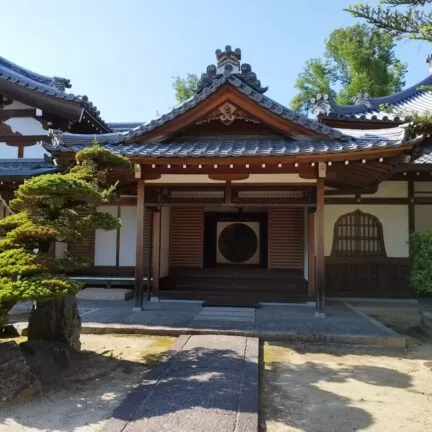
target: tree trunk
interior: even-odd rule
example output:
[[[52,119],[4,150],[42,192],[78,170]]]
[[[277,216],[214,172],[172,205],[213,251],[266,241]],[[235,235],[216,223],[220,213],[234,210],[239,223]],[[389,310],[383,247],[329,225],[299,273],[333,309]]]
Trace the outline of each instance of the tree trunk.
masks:
[[[56,341],[64,343],[80,351],[80,342],[81,320],[79,315],[77,303],[75,294],[66,296],[46,301],[38,301],[35,308],[31,311],[28,330],[28,340],[41,340]]]

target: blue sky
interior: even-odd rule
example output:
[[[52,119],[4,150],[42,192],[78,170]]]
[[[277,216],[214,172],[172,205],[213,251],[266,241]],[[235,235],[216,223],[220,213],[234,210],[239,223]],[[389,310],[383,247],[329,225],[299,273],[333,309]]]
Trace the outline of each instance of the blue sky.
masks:
[[[71,0],[20,0],[2,1],[2,37],[0,41],[0,55],[27,68],[43,74],[61,76],[72,80],[74,94],[86,94],[98,107],[106,121],[147,121],[165,112],[175,105],[172,76],[185,76],[188,72],[203,73],[207,65],[215,62],[214,50],[229,44],[242,49],[242,61],[250,63],[264,86],[269,86],[268,96],[287,105],[294,94],[294,82],[307,59],[322,55],[326,38],[333,29],[353,24],[355,20],[342,9],[357,0],[268,0],[264,2],[256,0],[219,0],[215,1],[179,0]],[[397,50],[399,58],[408,63],[409,71],[406,81],[407,85],[415,84],[427,75],[426,56],[432,51],[432,47],[424,42],[401,42]]]

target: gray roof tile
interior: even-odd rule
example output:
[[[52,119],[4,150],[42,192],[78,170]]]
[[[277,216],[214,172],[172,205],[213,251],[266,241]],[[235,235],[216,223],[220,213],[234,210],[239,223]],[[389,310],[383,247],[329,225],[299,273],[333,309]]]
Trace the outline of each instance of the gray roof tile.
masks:
[[[322,95],[318,95],[314,101],[315,105],[314,112],[315,116],[321,116],[333,118],[348,119],[355,119],[375,121],[386,121],[403,122],[409,120],[409,115],[413,112],[421,114],[425,113],[432,112],[432,92],[418,89],[422,86],[432,86],[432,73],[422,81],[398,93],[388,96],[372,98],[367,95],[359,95],[353,105],[339,105]],[[382,111],[381,106],[386,106],[389,108]]]
[[[34,91],[52,96],[58,99],[75,102],[82,106],[102,124],[108,129],[108,125],[103,121],[97,108],[91,101],[89,101],[87,96],[74,95],[74,94],[65,92],[65,89],[71,87],[70,80],[63,78],[44,76],[28,70],[11,62],[0,56],[0,80],[5,80]]]
[[[351,152],[357,151],[395,147],[405,144],[404,128],[399,127],[376,131],[356,131],[356,135],[340,140],[316,140],[299,137],[288,139],[247,137],[241,136],[228,138],[212,137],[162,143],[154,142],[140,144],[127,142],[127,133],[105,134],[97,136],[99,143],[108,150],[131,157],[211,157],[216,156],[220,157],[235,156],[293,156],[305,154],[317,154]],[[52,136],[52,143],[45,146],[49,151],[76,152],[90,145],[96,136],[61,133]]]
[[[46,159],[23,159],[4,159],[0,160],[0,177],[29,177],[44,174],[56,172],[57,170],[53,163]]]

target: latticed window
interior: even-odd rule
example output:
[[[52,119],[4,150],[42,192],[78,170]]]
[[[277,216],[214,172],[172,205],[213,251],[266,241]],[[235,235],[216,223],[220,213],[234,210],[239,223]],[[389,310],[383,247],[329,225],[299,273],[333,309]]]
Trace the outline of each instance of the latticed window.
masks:
[[[343,215],[336,222],[334,228],[334,232],[332,252],[332,256],[354,256],[358,257],[367,256],[386,256],[382,226],[377,217],[357,210],[357,211]]]

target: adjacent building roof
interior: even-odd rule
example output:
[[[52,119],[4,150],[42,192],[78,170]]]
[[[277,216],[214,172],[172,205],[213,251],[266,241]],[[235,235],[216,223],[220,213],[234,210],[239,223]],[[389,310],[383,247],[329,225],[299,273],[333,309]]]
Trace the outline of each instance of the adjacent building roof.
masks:
[[[367,130],[357,131],[347,130],[352,136],[345,136],[341,139],[327,140],[318,140],[305,137],[297,137],[282,139],[274,138],[238,136],[234,137],[200,137],[183,141],[138,143],[129,143],[128,134],[123,132],[97,135],[84,135],[55,132],[52,136],[52,143],[45,146],[49,151],[76,152],[91,145],[96,137],[100,145],[109,150],[130,157],[187,157],[270,156],[291,156],[350,152],[397,147],[407,143],[405,139],[405,129],[399,126],[394,128],[379,130]]]
[[[145,123],[143,122],[109,122],[108,125],[112,131],[117,132],[121,132],[128,131],[131,129],[136,128]]]
[[[410,113],[414,112],[419,114],[432,112],[432,92],[422,89],[423,86],[432,86],[432,74],[420,82],[398,93],[388,96],[372,98],[365,94],[359,94],[354,100],[354,105],[339,105],[332,101],[325,95],[318,95],[314,101],[314,115],[319,118],[324,117],[343,119],[378,121],[402,123],[409,120]]]
[[[17,65],[0,56],[0,81],[3,80],[39,93],[45,94],[54,98],[76,103],[83,107],[98,123],[102,125],[105,130],[110,130],[107,124],[101,119],[100,112],[94,104],[89,100],[87,96],[76,95],[65,91],[67,88],[71,88],[70,80],[64,78],[44,76],[36,73]]]
[[[44,174],[52,173],[56,171],[56,167],[54,166],[53,162],[47,159],[23,159],[0,159],[0,177],[30,177],[39,175]]]

